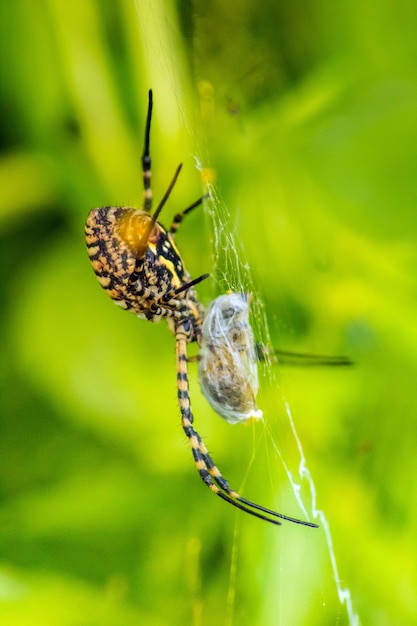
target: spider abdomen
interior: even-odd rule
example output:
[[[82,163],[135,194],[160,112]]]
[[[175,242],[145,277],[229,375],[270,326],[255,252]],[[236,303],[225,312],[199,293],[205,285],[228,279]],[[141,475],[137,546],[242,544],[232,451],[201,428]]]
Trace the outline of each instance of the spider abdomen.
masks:
[[[145,211],[126,207],[103,207],[90,210],[87,220],[85,232],[89,257],[100,285],[118,306],[152,322],[157,322],[163,317],[181,320],[192,319],[191,341],[196,339],[195,320],[202,316],[196,293],[193,287],[177,292],[192,279],[186,270],[172,237],[159,222],[152,220],[152,216]],[[175,332],[175,324],[170,324],[171,330]]]

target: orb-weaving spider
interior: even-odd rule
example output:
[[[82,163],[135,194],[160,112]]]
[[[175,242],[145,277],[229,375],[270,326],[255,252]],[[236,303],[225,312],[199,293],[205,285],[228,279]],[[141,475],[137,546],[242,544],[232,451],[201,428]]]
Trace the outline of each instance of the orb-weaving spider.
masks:
[[[194,428],[189,392],[186,343],[197,342],[200,346],[204,307],[198,302],[194,285],[208,277],[206,273],[193,281],[186,270],[174,241],[174,235],[185,215],[202,202],[202,198],[175,216],[169,231],[158,221],[158,217],[175,183],[181,168],[179,164],[172,181],[157,208],[152,215],[151,162],[149,147],[152,110],[152,90],[149,95],[142,165],[144,189],[144,206],[142,210],[126,207],[110,206],[91,210],[86,221],[86,238],[89,256],[98,280],[101,285],[118,306],[152,322],[165,318],[176,339],[177,394],[181,415],[182,427],[190,443],[197,470],[201,478],[210,490],[227,502],[252,515],[278,525],[278,518],[313,527],[317,524],[292,518],[263,507],[244,498],[231,488],[216,466],[200,436]]]

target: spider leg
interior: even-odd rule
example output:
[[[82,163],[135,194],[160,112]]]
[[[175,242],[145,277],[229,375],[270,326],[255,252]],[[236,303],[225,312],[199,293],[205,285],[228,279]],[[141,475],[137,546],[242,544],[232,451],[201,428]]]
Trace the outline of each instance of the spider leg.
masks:
[[[193,426],[193,417],[191,409],[189,392],[187,359],[185,334],[177,330],[176,336],[177,366],[177,382],[178,398],[181,414],[182,426],[185,433],[190,442],[193,455],[197,470],[202,480],[211,491],[232,505],[256,517],[277,525],[281,525],[277,518],[312,527],[317,527],[316,524],[289,517],[252,502],[242,497],[235,491],[231,489],[227,481],[216,466],[200,436]]]
[[[177,295],[187,290],[206,279],[211,275],[206,273],[182,285],[178,288],[170,291],[165,294],[162,298],[162,302],[167,302],[172,299]]]
[[[196,466],[200,476],[206,486],[214,493],[226,501],[239,509],[256,517],[270,522],[276,525],[281,525],[281,522],[276,519],[272,519],[263,514],[253,510],[242,503],[242,499],[234,492],[225,492],[217,485],[213,482],[211,470],[209,469],[204,456],[201,452],[201,438],[192,426],[190,422],[184,422],[183,428],[191,443],[192,451]],[[261,507],[257,507],[262,511],[269,511]],[[248,505],[253,506],[248,500]],[[270,512],[274,515],[276,513]]]
[[[189,213],[195,208],[201,204],[202,204],[203,200],[209,197],[208,193],[200,198],[187,208],[180,212],[175,215],[173,219],[170,227],[168,232],[171,234],[175,234],[179,227],[185,216]]]
[[[342,366],[351,366],[355,364],[349,357],[335,355],[331,356],[327,355],[318,355],[281,350],[273,348],[270,352],[267,347],[259,343],[255,343],[255,349],[258,361],[265,361],[269,354],[275,357],[277,357],[280,364],[288,365],[314,367],[315,366],[333,366],[337,367]]]
[[[148,106],[145,130],[144,149],[141,157],[143,178],[144,190],[144,210],[150,212],[152,207],[151,171],[151,161],[149,145],[150,143],[150,134],[152,114],[153,99],[152,98],[152,90],[149,90],[148,95]]]
[[[154,225],[158,218],[161,211],[168,199],[174,187],[182,168],[182,162],[177,167],[173,177],[165,193],[152,216],[152,224]]]
[[[297,353],[289,351],[275,350],[275,353],[281,363],[288,365],[313,366],[328,366],[332,367],[347,366],[351,366],[355,364],[349,357],[334,355],[336,356],[317,355],[302,353]]]
[[[199,439],[200,444],[199,448],[204,459],[210,475],[221,489],[232,498],[247,506],[284,520],[312,527],[318,527],[316,524],[304,521],[284,515],[257,504],[241,496],[236,492],[230,488],[227,480],[223,477],[210,455],[205,445],[196,432]]]

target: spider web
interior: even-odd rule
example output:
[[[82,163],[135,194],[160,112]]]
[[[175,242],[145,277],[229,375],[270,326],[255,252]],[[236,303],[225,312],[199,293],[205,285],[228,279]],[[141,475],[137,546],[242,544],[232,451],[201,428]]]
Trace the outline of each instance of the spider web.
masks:
[[[193,124],[189,119],[183,96],[187,89],[188,82],[179,69],[182,65],[176,57],[176,45],[180,37],[173,8],[167,2],[150,0],[135,0],[147,75],[155,93],[162,93],[177,105],[181,121],[192,140],[195,166],[205,180],[210,196],[210,200],[204,203],[212,228],[213,258],[213,275],[215,279],[217,295],[227,292],[250,292],[254,296],[251,311],[251,319],[257,340],[264,346],[271,347],[270,335],[263,301],[254,284],[238,230],[235,226],[233,216],[239,208],[235,206],[230,210],[223,201],[215,185],[208,181],[205,172],[210,170],[209,150],[206,144],[197,138]],[[339,572],[330,526],[324,512],[319,508],[317,491],[289,404],[277,382],[275,365],[268,355],[273,353],[271,349],[266,351],[265,363],[261,366],[264,381],[274,391],[264,412],[265,418],[261,435],[254,428],[252,457],[248,462],[247,477],[259,454],[268,454],[270,482],[276,493],[280,491],[277,485],[279,481],[274,474],[278,464],[283,468],[291,491],[304,518],[319,522],[325,543],[335,590],[340,606],[347,613],[345,618],[340,612],[336,622],[357,626],[360,620],[353,607],[350,590],[344,583]],[[241,518],[237,515],[234,529],[225,620],[226,626],[231,626],[237,622],[235,615],[241,532]],[[284,577],[279,575],[276,579],[278,587],[271,600],[265,602],[275,606],[265,608],[265,616],[275,614],[279,624],[286,624]],[[273,549],[272,567],[279,573],[286,572],[287,562],[280,554],[288,549],[282,538],[278,538]],[[271,420],[271,415],[287,422],[281,428],[291,433],[291,452],[281,450],[279,433]],[[328,598],[322,589],[318,594],[321,598],[322,617],[327,623],[326,606]],[[285,509],[288,498],[288,494],[276,509],[288,513]],[[314,540],[309,533],[307,541]],[[195,618],[195,623],[200,623],[200,618]]]
[[[290,406],[278,384],[274,370],[274,363],[267,357],[266,374],[279,399],[275,408],[282,403],[298,454],[298,467],[296,472],[292,471],[286,461],[270,425],[270,421],[266,414],[265,427],[266,435],[272,446],[284,469],[299,507],[306,519],[312,518],[320,524],[324,533],[338,597],[341,605],[345,605],[349,626],[358,626],[359,620],[353,606],[350,590],[344,585],[340,576],[330,526],[324,511],[319,508],[317,501],[317,492],[313,477],[309,469],[306,456],[294,421]],[[266,352],[267,356],[273,352],[265,309],[261,296],[256,292],[252,278],[249,264],[245,260],[243,246],[237,243],[238,234],[230,228],[231,216],[215,188],[210,187],[210,201],[208,211],[213,223],[213,243],[215,252],[213,259],[215,268],[214,273],[217,278],[219,287],[223,291],[255,293],[252,309],[253,324],[258,340],[265,346],[270,348]],[[232,604],[234,600],[234,590],[232,584],[229,593],[229,616],[225,624],[232,624]],[[236,579],[237,545],[235,545],[232,556],[231,581]],[[196,156],[196,164],[198,169],[202,168],[200,160]],[[308,488],[306,496],[302,494],[305,483]]]

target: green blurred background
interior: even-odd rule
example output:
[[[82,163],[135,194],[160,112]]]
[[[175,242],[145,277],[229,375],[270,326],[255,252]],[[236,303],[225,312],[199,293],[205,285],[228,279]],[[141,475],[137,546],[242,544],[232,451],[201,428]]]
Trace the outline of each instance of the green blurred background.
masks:
[[[201,195],[203,186],[194,156],[214,175],[221,200],[211,211],[229,208],[228,226],[242,249],[241,263],[249,263],[256,291],[262,294],[274,346],[306,352],[350,355],[357,365],[349,370],[279,368],[280,390],[265,379],[260,399],[269,427],[233,427],[219,420],[201,395],[193,366],[190,374],[197,427],[230,482],[252,500],[302,518],[275,446],[276,442],[291,471],[297,472],[297,452],[283,404],[288,399],[316,486],[319,506],[329,519],[342,584],[351,590],[354,609],[363,624],[404,626],[417,623],[416,424],[417,335],[416,326],[417,213],[417,6],[414,0],[350,2],[246,0],[228,2],[125,0],[4,0],[0,5],[1,103],[0,212],[3,261],[1,482],[3,559],[0,577],[3,623],[8,626],[94,626],[148,624],[324,626],[348,624],[347,609],[339,603],[323,532],[287,524],[278,529],[239,513],[210,494],[199,481],[181,428],[176,400],[174,340],[164,323],[152,326],[117,309],[102,292],[88,263],[82,231],[86,213],[93,206],[141,204],[140,158],[148,87],[154,88],[155,107],[152,140],[154,196],[160,199],[179,161],[185,162],[181,177],[165,210],[164,222]],[[195,211],[176,238],[192,276],[213,270],[216,255],[221,261],[214,278],[198,287],[204,304],[236,279],[222,250],[213,251],[213,224],[207,211]]]

